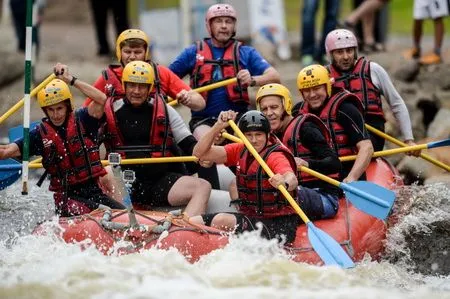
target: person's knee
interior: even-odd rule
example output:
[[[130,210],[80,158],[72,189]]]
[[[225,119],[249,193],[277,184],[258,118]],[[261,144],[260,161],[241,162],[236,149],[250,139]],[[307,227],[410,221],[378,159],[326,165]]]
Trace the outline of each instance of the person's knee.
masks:
[[[230,231],[234,229],[236,225],[236,218],[234,215],[225,213],[220,213],[215,216],[214,217],[211,222],[211,226],[220,229]]]
[[[197,179],[195,183],[194,190],[195,192],[210,193],[212,189],[212,187],[210,183],[206,180],[201,178],[197,178]]]

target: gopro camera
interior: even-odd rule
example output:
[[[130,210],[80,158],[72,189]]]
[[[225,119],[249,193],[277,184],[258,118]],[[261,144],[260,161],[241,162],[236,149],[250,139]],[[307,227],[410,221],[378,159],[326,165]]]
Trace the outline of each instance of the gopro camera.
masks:
[[[122,178],[124,182],[131,183],[135,181],[135,172],[132,170],[124,170],[122,173]]]
[[[108,162],[112,165],[120,165],[121,161],[121,155],[118,153],[110,153],[108,156]]]

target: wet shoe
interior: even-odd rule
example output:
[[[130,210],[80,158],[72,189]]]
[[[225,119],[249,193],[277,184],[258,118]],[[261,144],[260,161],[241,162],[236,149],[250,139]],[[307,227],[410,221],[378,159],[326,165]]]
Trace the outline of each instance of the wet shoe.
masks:
[[[434,53],[430,53],[430,54],[424,56],[419,59],[420,63],[426,65],[434,64],[438,64],[442,62],[441,57],[438,55]]]
[[[403,52],[403,55],[405,59],[418,59],[420,56],[420,50],[417,48],[412,48]]]
[[[314,62],[313,56],[311,55],[304,55],[303,57],[302,55],[301,63],[303,67],[305,67],[313,64]]]

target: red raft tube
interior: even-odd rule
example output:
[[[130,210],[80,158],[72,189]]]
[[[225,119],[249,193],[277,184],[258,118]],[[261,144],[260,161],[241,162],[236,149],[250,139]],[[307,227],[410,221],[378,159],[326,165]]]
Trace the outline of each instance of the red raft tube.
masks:
[[[374,260],[379,259],[384,249],[384,241],[386,238],[387,225],[386,221],[381,220],[365,213],[357,209],[345,198],[341,198],[339,211],[335,217],[331,219],[321,220],[314,221],[314,225],[322,230],[342,245],[354,262],[360,261],[367,252]],[[372,161],[366,171],[367,180],[388,189],[395,189],[404,185],[396,168],[390,164],[386,159],[378,158]],[[323,264],[320,258],[313,250],[307,236],[307,227],[303,224],[297,228],[296,238],[291,247],[286,248],[294,257],[295,261],[313,264]]]
[[[134,228],[130,228],[129,214],[124,210],[99,209],[86,215],[59,219],[59,223],[62,229],[59,233],[64,241],[70,243],[88,241],[104,254],[126,254],[138,252],[157,246],[161,249],[175,248],[191,262],[196,262],[202,256],[227,245],[228,239],[225,233],[219,230],[201,225],[195,225],[189,222],[185,216],[172,212],[168,213],[156,211],[134,211],[138,226]],[[383,242],[386,237],[387,223],[357,209],[343,197],[340,201],[340,208],[335,218],[331,219],[314,221],[314,225],[328,234],[343,246],[354,262],[360,261],[367,252],[374,259],[378,259],[384,248]],[[393,189],[403,185],[397,170],[384,159],[379,158],[372,161],[366,172],[368,180],[389,189]],[[324,264],[312,248],[307,236],[307,229],[306,225],[300,225],[297,230],[295,241],[286,250],[293,255],[294,261],[319,265]],[[41,234],[45,233],[42,225],[36,228],[34,233]],[[117,246],[119,241],[129,241],[123,246]]]

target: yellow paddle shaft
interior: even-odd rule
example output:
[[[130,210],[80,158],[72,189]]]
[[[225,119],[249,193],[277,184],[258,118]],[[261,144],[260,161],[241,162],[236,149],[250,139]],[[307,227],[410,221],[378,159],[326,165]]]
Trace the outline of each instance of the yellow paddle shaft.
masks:
[[[267,174],[271,177],[275,176],[273,172],[257,152],[245,136],[233,121],[229,119],[228,123],[243,142],[247,148],[255,158]],[[279,185],[278,188],[282,193],[294,209],[299,215],[304,222],[306,224],[310,222],[309,218],[306,215],[298,205],[291,195],[283,185]]]
[[[227,79],[219,82],[214,83],[204,86],[194,89],[193,90],[200,93],[206,91],[232,84],[237,82],[237,78],[234,77],[234,78]],[[168,104],[172,106],[178,104],[178,100],[175,100],[169,97],[168,100]]]
[[[322,174],[311,169],[307,167],[303,166],[302,166],[298,169],[325,181],[331,184],[339,187],[340,183],[340,182]],[[222,135],[223,137],[228,139],[237,143],[242,143],[243,141],[239,138],[230,134],[226,133],[222,133]]]
[[[236,143],[242,143],[242,140],[239,138],[226,132],[223,132],[222,134],[222,138],[223,137],[227,139]]]
[[[145,158],[125,159],[121,160],[121,165],[142,164],[168,163],[183,162],[197,162],[198,158],[194,156],[181,156],[179,157],[172,157],[150,158]],[[43,168],[42,163],[36,163],[36,161],[34,161],[29,164],[29,168]],[[106,166],[110,164],[108,160],[102,160],[102,165]]]
[[[401,147],[401,148],[390,149],[388,150],[378,151],[373,153],[372,157],[378,157],[396,154],[405,152],[418,150],[427,149],[427,144],[420,144],[418,145]],[[357,156],[355,155],[349,155],[351,156],[347,156],[339,157],[339,158],[342,162],[355,160]]]
[[[327,176],[322,174],[307,167],[303,166],[299,167],[300,170],[318,178],[328,183],[338,187],[340,186],[340,182]]]
[[[24,98],[23,98],[19,101],[5,113],[0,117],[0,124],[4,122],[4,121],[18,110],[24,105]],[[31,91],[30,96],[30,97],[34,97],[40,90],[52,80],[56,77],[53,73],[50,75],[43,81]]]
[[[408,145],[391,136],[386,134],[379,130],[365,123],[365,127],[371,132],[379,136],[384,138],[389,141],[393,143],[403,147],[407,146]],[[437,166],[442,168],[449,172],[450,172],[450,166],[437,160],[426,154],[422,153],[421,152],[420,157]]]

